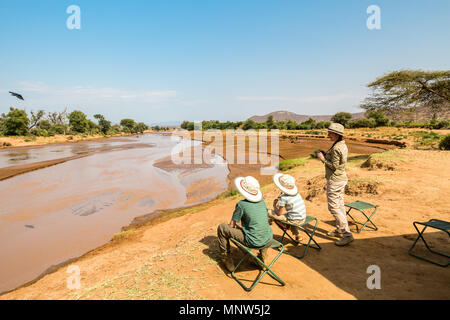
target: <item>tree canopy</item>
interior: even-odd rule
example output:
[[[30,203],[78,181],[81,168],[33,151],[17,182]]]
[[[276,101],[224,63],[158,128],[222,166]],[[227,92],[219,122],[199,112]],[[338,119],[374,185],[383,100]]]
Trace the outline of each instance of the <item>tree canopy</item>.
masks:
[[[89,127],[89,122],[86,115],[83,112],[76,110],[72,112],[68,115],[69,120],[69,124],[71,128],[71,132],[72,131],[79,133],[84,133],[88,131]]]
[[[429,115],[435,117],[437,113],[450,109],[450,70],[444,71],[401,70],[392,72],[377,79],[367,86],[372,89],[372,95],[365,99],[361,107],[367,110],[378,110],[385,111],[387,114],[392,115],[401,110],[409,110],[413,108],[421,107],[426,109]]]
[[[347,112],[339,112],[335,114],[331,119],[332,122],[339,123],[346,127],[348,123],[352,118],[352,114]]]
[[[24,135],[28,132],[29,119],[27,114],[24,110],[16,109],[11,107],[9,113],[5,116],[4,121],[5,135]]]

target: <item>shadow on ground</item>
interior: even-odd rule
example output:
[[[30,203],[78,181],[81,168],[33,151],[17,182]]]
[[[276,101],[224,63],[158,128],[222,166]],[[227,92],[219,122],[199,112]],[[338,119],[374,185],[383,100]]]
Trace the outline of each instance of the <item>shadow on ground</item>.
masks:
[[[320,251],[310,248],[306,256],[301,260],[288,255],[282,255],[274,267],[274,271],[286,280],[287,274],[292,277],[292,265],[298,263],[303,264],[317,272],[341,289],[359,299],[450,299],[450,270],[408,255],[408,251],[413,242],[418,237],[415,233],[389,237],[364,238],[366,230],[355,236],[355,241],[345,247],[337,247],[329,237],[322,235],[316,239],[322,247]],[[449,236],[442,232],[426,232],[424,237],[432,248],[446,254],[450,254],[450,245]],[[230,274],[220,262],[217,240],[216,236],[207,236],[200,241],[209,247],[202,251],[206,255],[217,261],[226,275],[230,278]],[[368,289],[367,283],[374,271],[368,272],[368,267],[376,264],[380,269],[381,289]],[[413,252],[428,257],[442,263],[449,260],[428,252],[420,239]],[[284,239],[286,250],[300,256],[304,251],[304,246],[296,246],[288,240]],[[233,247],[232,254],[234,261],[239,261],[243,254],[239,249]],[[246,261],[239,272],[243,272],[257,269],[250,263]],[[301,281],[308,281],[308,274],[301,274]],[[281,241],[281,234],[275,233],[274,238]],[[262,279],[271,282],[270,277]],[[372,231],[369,236],[373,236]]]
[[[355,235],[355,241],[345,247],[338,247],[332,242],[319,242],[323,250],[318,251],[310,248],[305,258],[299,260],[290,256],[292,263],[298,262],[303,263],[322,275],[338,287],[359,299],[450,299],[450,271],[448,267],[441,267],[409,255],[408,251],[413,242],[417,238],[417,234],[406,234],[399,236],[358,239],[361,235]],[[443,232],[426,232],[424,237],[432,249],[448,254],[450,253],[450,245],[449,236]],[[420,239],[412,252],[445,264],[449,259],[429,252]],[[368,268],[373,265],[378,266],[380,270],[381,289],[368,289],[367,282],[373,271],[368,272]],[[304,246],[295,246],[285,239],[286,250],[297,255],[303,254]]]

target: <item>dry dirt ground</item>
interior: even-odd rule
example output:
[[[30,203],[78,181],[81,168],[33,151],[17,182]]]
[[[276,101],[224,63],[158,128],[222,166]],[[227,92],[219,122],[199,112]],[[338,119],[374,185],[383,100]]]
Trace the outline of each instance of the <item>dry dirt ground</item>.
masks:
[[[322,247],[321,251],[311,249],[302,260],[283,254],[272,268],[287,284],[281,287],[267,274],[251,293],[244,291],[218,261],[218,250],[216,232],[218,224],[229,221],[239,196],[211,202],[198,207],[181,216],[155,224],[145,225],[135,230],[131,229],[115,237],[113,241],[63,266],[32,284],[3,295],[0,299],[450,299],[450,268],[443,268],[408,255],[408,250],[416,236],[412,221],[427,221],[432,218],[450,221],[450,175],[448,170],[450,163],[450,152],[443,151],[393,150],[372,159],[372,163],[389,163],[385,166],[361,166],[368,158],[364,156],[349,157],[348,172],[350,180],[346,202],[360,199],[380,206],[373,220],[380,230],[374,231],[367,229],[355,235],[355,241],[346,247],[338,247],[324,234],[334,228],[332,216],[328,212],[323,187],[323,166],[316,160],[311,160],[303,167],[294,169],[291,173],[297,178],[299,189],[306,200],[307,214],[319,218],[319,227],[316,238]],[[431,231],[425,234],[435,249],[450,252],[449,236],[441,232]],[[366,285],[368,277],[367,268],[372,265],[378,265],[381,271],[381,289],[369,290]],[[73,274],[67,272],[70,265],[78,266],[81,273],[81,289],[68,289]],[[237,276],[252,281],[258,274],[257,268],[245,262]],[[262,188],[268,205],[278,192],[272,183]],[[289,243],[285,249],[295,253],[302,252],[303,247],[296,247]],[[280,239],[281,232],[272,224],[275,239]],[[233,256],[237,262],[242,254],[234,247]],[[269,250],[269,258],[273,258],[277,251]],[[421,244],[417,252],[424,252]]]

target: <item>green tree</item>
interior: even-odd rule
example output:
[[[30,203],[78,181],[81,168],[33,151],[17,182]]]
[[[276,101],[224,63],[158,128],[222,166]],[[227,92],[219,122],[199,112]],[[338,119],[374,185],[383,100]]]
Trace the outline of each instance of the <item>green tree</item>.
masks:
[[[325,129],[329,127],[331,123],[330,121],[321,121],[316,124],[316,129]]]
[[[367,110],[380,110],[385,112],[389,115],[394,115],[403,110],[410,110],[419,107],[424,108],[430,117],[433,116],[442,111],[449,110],[450,106],[450,70],[444,71],[401,70],[392,72],[377,79],[367,86],[372,89],[372,94],[363,103],[361,107]]]
[[[94,134],[98,134],[102,131],[101,130],[100,126],[93,121],[88,119],[88,130],[89,134],[94,135]]]
[[[391,121],[387,118],[385,116],[383,112],[379,110],[368,110],[366,114],[367,118],[376,120],[375,121],[375,125],[376,127],[383,126],[388,126],[390,122]]]
[[[273,116],[274,115],[270,115],[270,117],[269,115],[266,121],[267,129],[274,129],[276,127],[274,123]]]
[[[31,117],[30,122],[28,127],[28,131],[29,130],[35,127],[42,118],[44,117],[45,113],[43,110],[39,110],[35,113],[34,111],[31,111]]]
[[[352,114],[347,112],[339,112],[335,114],[331,119],[332,122],[339,123],[346,127],[348,122],[351,120],[352,116]]]
[[[141,122],[140,122],[138,123],[137,123],[135,127],[135,131],[140,133],[144,133],[144,131],[148,129],[148,127],[145,123]]]
[[[110,130],[111,126],[111,122],[106,120],[103,115],[99,114],[95,114],[94,117],[94,118],[98,120],[98,124],[102,133],[105,134]]]
[[[243,125],[243,130],[256,129],[258,128],[258,124],[255,121],[251,120],[247,120]]]
[[[47,131],[51,129],[52,125],[50,121],[48,120],[42,120],[38,122],[36,126],[37,126],[38,130],[39,129],[47,130]]]
[[[127,133],[131,133],[135,132],[134,129],[136,125],[135,121],[132,119],[123,119],[120,121],[120,125],[122,126],[123,131]]]
[[[301,127],[304,127],[308,129],[315,129],[317,124],[317,123],[314,119],[310,118],[309,119],[301,123],[303,126]]]
[[[29,119],[27,113],[23,110],[15,109],[11,107],[9,112],[4,119],[5,135],[26,135],[28,131]]]
[[[112,125],[107,134],[113,135],[118,134],[121,132],[121,128],[119,124],[116,124]]]
[[[78,133],[86,133],[89,129],[89,121],[86,116],[83,112],[76,110],[72,112],[68,115],[69,120],[69,124],[71,128],[71,131]]]
[[[298,123],[292,120],[293,119],[288,119],[286,126],[288,130],[294,130],[296,129],[298,124],[296,124]]]
[[[6,134],[6,126],[5,124],[6,120],[6,116],[3,112],[0,116],[0,136],[2,136]]]

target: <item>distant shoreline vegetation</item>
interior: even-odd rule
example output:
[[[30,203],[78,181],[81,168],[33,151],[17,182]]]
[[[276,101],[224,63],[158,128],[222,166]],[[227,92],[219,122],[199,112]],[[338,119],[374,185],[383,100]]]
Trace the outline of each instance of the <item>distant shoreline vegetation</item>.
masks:
[[[221,130],[234,129],[239,129],[246,130],[253,129],[257,130],[264,129],[270,130],[274,129],[285,130],[303,130],[326,129],[333,121],[341,124],[348,128],[366,128],[387,127],[410,128],[445,129],[450,129],[450,120],[438,120],[434,119],[421,121],[415,121],[411,120],[403,121],[394,121],[386,117],[382,111],[375,111],[371,110],[366,112],[366,116],[362,118],[352,120],[352,114],[345,112],[337,112],[331,119],[331,121],[320,121],[318,122],[311,118],[303,122],[299,123],[292,120],[282,121],[274,121],[273,116],[269,116],[265,122],[256,122],[252,120],[233,122],[230,121],[222,122],[216,120],[202,121],[201,126],[202,130],[216,129]],[[183,121],[180,128],[191,131],[194,130],[196,123],[188,121]]]
[[[94,117],[98,122],[95,122],[90,119],[82,112],[78,110],[68,113],[66,111],[60,112],[51,112],[47,113],[41,109],[36,112],[31,111],[30,117],[25,110],[18,109],[11,107],[7,114],[3,113],[0,116],[0,136],[41,136],[46,137],[58,135],[97,135],[101,134],[105,135],[114,135],[122,133],[142,133],[150,128],[145,123],[136,121],[132,119],[122,119],[119,124],[113,124],[100,114],[95,114]],[[158,127],[154,129],[158,131],[166,128]]]

